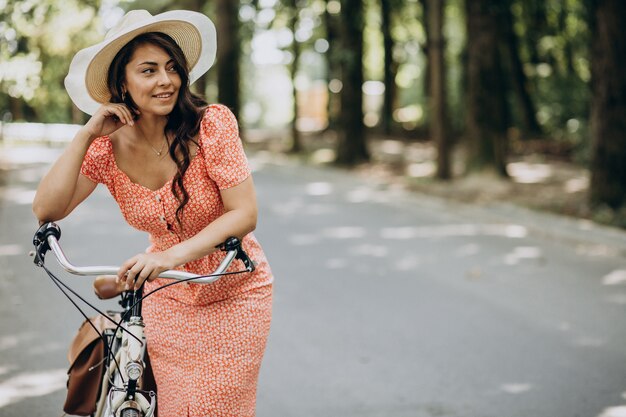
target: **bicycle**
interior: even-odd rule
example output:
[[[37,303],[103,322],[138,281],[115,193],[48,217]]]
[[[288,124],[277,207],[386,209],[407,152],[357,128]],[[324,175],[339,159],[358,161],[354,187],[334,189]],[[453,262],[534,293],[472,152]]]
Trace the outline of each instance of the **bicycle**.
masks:
[[[143,295],[143,284],[140,289],[127,291],[120,288],[115,282],[118,267],[110,266],[94,266],[78,267],[70,263],[59,244],[61,233],[59,226],[52,222],[42,225],[33,237],[35,264],[44,269],[60,290],[64,293],[87,320],[102,340],[106,348],[99,393],[93,417],[152,417],[157,404],[155,391],[142,390],[142,379],[144,375],[146,354],[146,344],[143,320],[141,314],[142,301],[155,292],[169,286],[183,282],[190,282],[207,284],[217,281],[221,276],[254,271],[255,265],[242,248],[239,239],[231,237],[218,247],[227,253],[218,268],[211,274],[201,276],[182,271],[172,270],[164,272],[158,276],[175,280],[145,295]],[[97,296],[102,299],[109,299],[120,296],[119,302],[123,309],[119,314],[120,320],[116,321],[109,312],[105,313],[99,310],[62,282],[45,266],[45,256],[48,251],[52,251],[60,265],[69,273],[81,276],[97,276],[93,286]],[[114,329],[100,332],[72,298],[67,294],[66,289],[115,325]],[[244,264],[243,271],[225,272],[236,258]]]

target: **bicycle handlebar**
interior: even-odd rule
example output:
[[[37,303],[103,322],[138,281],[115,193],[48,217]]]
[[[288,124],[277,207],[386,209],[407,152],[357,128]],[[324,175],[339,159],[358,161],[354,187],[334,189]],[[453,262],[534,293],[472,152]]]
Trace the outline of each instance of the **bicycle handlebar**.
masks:
[[[90,266],[82,267],[76,266],[69,262],[62,249],[58,241],[60,239],[61,231],[58,225],[52,221],[41,226],[37,231],[33,239],[33,243],[37,249],[34,262],[41,267],[46,253],[49,249],[53,252],[59,264],[68,272],[75,275],[84,276],[111,275],[116,275],[120,267],[110,266]],[[253,263],[241,247],[241,243],[238,238],[231,237],[224,244],[220,245],[221,250],[226,251],[225,257],[218,267],[211,275],[219,275],[217,276],[204,277],[190,280],[189,282],[200,283],[210,283],[215,281],[220,278],[219,274],[223,274],[228,268],[235,258],[242,260],[248,272],[252,272],[255,268]],[[169,270],[161,273],[158,278],[165,278],[179,280],[189,279],[195,277],[201,277],[199,275],[177,270]]]

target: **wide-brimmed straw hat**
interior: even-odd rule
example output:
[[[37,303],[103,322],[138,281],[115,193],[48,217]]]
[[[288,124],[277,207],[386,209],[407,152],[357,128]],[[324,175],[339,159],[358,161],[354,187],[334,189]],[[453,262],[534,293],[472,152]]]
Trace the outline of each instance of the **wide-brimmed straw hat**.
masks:
[[[166,12],[153,16],[147,10],[135,10],[127,13],[116,26],[110,29],[102,42],[79,51],[72,60],[68,74],[65,79],[65,87],[71,99],[79,109],[89,114],[94,114],[101,104],[109,101],[111,97],[107,84],[108,70],[114,58],[120,49],[139,34],[150,32],[162,32],[172,37],[183,51],[189,67],[189,82],[193,83],[209,69],[214,61],[216,53],[216,32],[214,24],[207,16],[197,12],[179,10]]]

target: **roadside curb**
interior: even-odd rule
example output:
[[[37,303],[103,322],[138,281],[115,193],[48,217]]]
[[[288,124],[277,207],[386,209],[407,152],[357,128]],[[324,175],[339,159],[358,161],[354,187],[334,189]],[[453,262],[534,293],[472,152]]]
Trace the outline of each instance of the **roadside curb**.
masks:
[[[573,246],[582,251],[596,255],[617,256],[626,258],[626,231],[616,228],[597,224],[589,220],[569,217],[552,213],[544,212],[509,203],[493,203],[482,206],[471,205],[466,203],[458,203],[451,200],[442,199],[453,204],[462,204],[466,210],[479,218],[491,221],[513,223],[525,227],[533,236],[539,236]]]

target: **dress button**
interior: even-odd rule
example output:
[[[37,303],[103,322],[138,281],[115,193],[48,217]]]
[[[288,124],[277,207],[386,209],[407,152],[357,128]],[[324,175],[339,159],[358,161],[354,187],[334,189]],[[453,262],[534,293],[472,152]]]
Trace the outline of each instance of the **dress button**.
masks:
[[[166,220],[164,216],[162,215],[160,215],[159,218],[161,221],[161,222],[165,222]]]
[[[162,201],[161,200],[160,194],[159,196],[158,194],[155,196],[155,200],[158,202]]]

